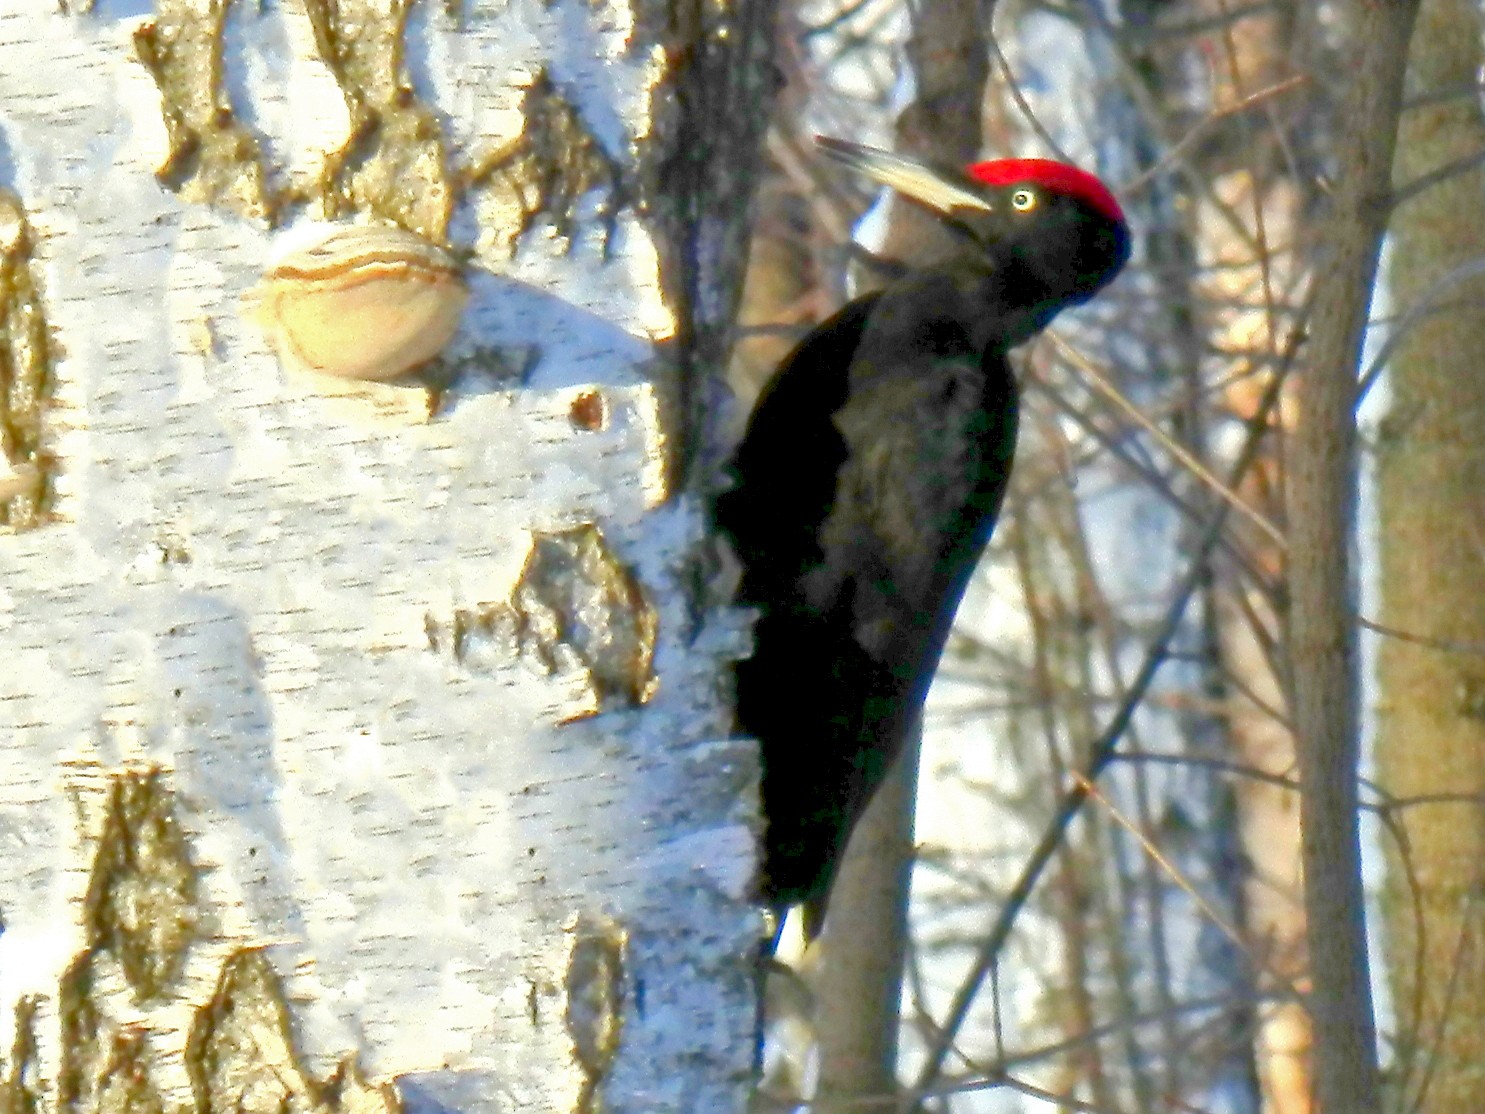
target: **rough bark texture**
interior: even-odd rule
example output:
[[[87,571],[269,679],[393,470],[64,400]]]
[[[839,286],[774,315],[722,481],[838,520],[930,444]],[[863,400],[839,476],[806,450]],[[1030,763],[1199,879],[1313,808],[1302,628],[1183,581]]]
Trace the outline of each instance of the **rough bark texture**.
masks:
[[[1383,429],[1378,460],[1382,624],[1461,649],[1384,637],[1378,662],[1381,690],[1376,759],[1384,787],[1400,805],[1392,818],[1407,838],[1393,843],[1383,909],[1400,1045],[1397,1106],[1432,1113],[1485,1109],[1485,908],[1477,898],[1485,877],[1485,661],[1485,592],[1481,592],[1481,492],[1485,490],[1485,380],[1479,363],[1485,350],[1485,226],[1480,219],[1485,173],[1471,168],[1437,183],[1402,206],[1394,217],[1389,277],[1395,305],[1407,331],[1390,364],[1391,408]],[[1400,133],[1395,177],[1399,185],[1485,150],[1485,120],[1474,95],[1449,95],[1474,83],[1482,63],[1480,8],[1463,0],[1431,0],[1421,10],[1411,53],[1410,94],[1444,96],[1409,110]],[[1474,267],[1474,277],[1458,282],[1462,268]]]
[[[738,625],[707,596],[708,537],[688,471],[735,300],[752,164],[769,95],[767,3],[448,5],[407,0],[160,0],[154,5],[5,7],[0,23],[0,662],[0,1113],[174,1110],[369,1114],[396,1109],[675,1111],[740,1109],[749,1086],[757,915],[750,905],[755,766],[722,698]],[[266,347],[252,291],[276,254],[352,223],[369,239],[389,224],[452,251],[470,298],[455,338],[434,361],[394,384],[337,380],[293,367]],[[367,249],[316,272],[356,301],[383,283],[378,320],[393,321],[428,292],[413,263]],[[341,328],[345,302],[321,310],[277,291],[270,303],[304,329]],[[387,340],[373,324],[343,342],[373,348]]]
[[[1303,861],[1312,971],[1311,1012],[1315,1022],[1317,1091],[1324,1114],[1363,1114],[1380,1109],[1374,1024],[1367,966],[1357,816],[1358,707],[1354,576],[1351,565],[1356,493],[1355,436],[1356,377],[1382,236],[1386,228],[1392,166],[1409,36],[1418,5],[1415,0],[1357,0],[1339,7],[1343,31],[1355,51],[1356,65],[1343,106],[1344,134],[1322,243],[1308,362],[1296,393],[1299,415],[1288,462],[1291,705],[1296,729],[1302,787]]]

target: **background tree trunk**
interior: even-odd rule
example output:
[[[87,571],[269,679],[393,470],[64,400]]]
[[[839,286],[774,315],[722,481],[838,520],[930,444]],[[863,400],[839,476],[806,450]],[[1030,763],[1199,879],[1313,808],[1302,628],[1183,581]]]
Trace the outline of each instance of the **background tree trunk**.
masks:
[[[922,718],[852,836],[834,890],[816,974],[821,1069],[818,1090],[822,1113],[851,1109],[863,1099],[893,1094],[896,1085],[901,993],[908,936],[907,908],[914,855],[914,820]],[[955,166],[978,160],[983,146],[983,104],[988,63],[986,42],[995,5],[974,0],[939,0],[910,9],[911,29],[903,50],[913,81],[913,98],[896,120],[897,149]],[[873,246],[885,257],[921,266],[948,244],[941,220],[894,196],[882,244]]]
[[[1347,128],[1338,145],[1338,172],[1322,236],[1308,360],[1295,394],[1300,415],[1288,456],[1287,494],[1291,607],[1288,615],[1290,687],[1300,769],[1303,867],[1312,983],[1309,998],[1316,1042],[1315,1079],[1321,1109],[1328,1114],[1361,1114],[1381,1108],[1365,934],[1357,808],[1359,735],[1355,617],[1357,607],[1352,561],[1356,492],[1355,435],[1356,379],[1382,238],[1386,228],[1394,146],[1402,100],[1402,79],[1417,0],[1354,2],[1343,7],[1342,30],[1357,63],[1341,107]]]
[[[675,1111],[742,1109],[753,1057],[753,751],[732,734],[721,681],[743,641],[706,589],[706,522],[690,486],[733,307],[754,157],[768,105],[770,4],[464,6],[377,0],[272,4],[160,0],[150,16],[129,5],[22,6],[0,13],[0,654],[0,1092],[0,1110],[365,1111],[425,1109]],[[403,228],[458,255],[470,300],[453,343],[414,377],[390,385],[338,380],[282,365],[251,318],[252,291],[275,253],[334,224]],[[390,321],[410,295],[405,260],[362,256],[335,273],[393,283],[382,313]],[[296,304],[301,328],[337,328],[343,315]],[[342,341],[350,349],[382,340],[374,327]]]
[[[1397,1107],[1433,1113],[1485,1109],[1485,910],[1480,899],[1485,869],[1485,618],[1481,492],[1485,490],[1485,376],[1480,365],[1485,346],[1485,227],[1481,219],[1485,180],[1477,162],[1485,143],[1485,121],[1473,92],[1482,62],[1480,8],[1463,0],[1429,0],[1422,9],[1413,40],[1409,89],[1420,102],[1402,120],[1395,178],[1400,186],[1464,158],[1474,163],[1405,202],[1394,217],[1389,275],[1401,338],[1390,363],[1391,406],[1382,429],[1378,458],[1382,624],[1424,640],[1383,636],[1379,657],[1378,771],[1395,807],[1389,818],[1403,838],[1387,842],[1392,853],[1384,894],[1388,963],[1400,1038]]]
[[[896,1093],[901,994],[907,948],[908,903],[913,855],[913,832],[919,731],[891,770],[852,835],[835,887],[846,899],[832,908],[817,953],[811,955],[810,980],[815,996],[820,1065],[814,1109],[821,1114],[849,1114],[870,1098],[879,1101]]]

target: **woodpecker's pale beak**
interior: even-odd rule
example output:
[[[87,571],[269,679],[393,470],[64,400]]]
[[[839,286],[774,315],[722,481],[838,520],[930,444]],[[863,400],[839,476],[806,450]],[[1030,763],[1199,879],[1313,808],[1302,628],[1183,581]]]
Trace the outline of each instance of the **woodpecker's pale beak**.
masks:
[[[984,212],[992,211],[992,206],[981,196],[966,185],[958,183],[944,171],[916,159],[879,149],[818,135],[814,141],[824,153],[839,162],[946,216],[953,216],[956,211],[973,210]]]

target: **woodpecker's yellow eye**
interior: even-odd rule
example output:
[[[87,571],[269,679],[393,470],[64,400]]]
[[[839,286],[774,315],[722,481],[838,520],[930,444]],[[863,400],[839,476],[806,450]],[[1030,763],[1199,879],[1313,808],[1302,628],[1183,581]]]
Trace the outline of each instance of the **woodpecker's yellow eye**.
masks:
[[[1011,205],[1017,212],[1025,212],[1034,208],[1037,203],[1037,196],[1031,189],[1019,188],[1011,196]]]

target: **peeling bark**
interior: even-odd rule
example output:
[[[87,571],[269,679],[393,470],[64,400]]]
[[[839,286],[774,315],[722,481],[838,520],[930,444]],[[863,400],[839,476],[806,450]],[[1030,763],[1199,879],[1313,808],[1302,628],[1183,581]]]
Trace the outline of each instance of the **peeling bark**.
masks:
[[[759,127],[706,138],[698,98],[745,121],[767,115],[766,3],[708,7],[625,1],[446,5],[414,0],[159,0],[148,15],[117,5],[0,12],[0,662],[0,1111],[392,1114],[405,1109],[675,1111],[741,1108],[752,1068],[754,754],[731,737],[725,674],[746,640],[712,592],[705,515],[685,448],[709,437],[704,398],[721,367]],[[387,383],[353,378],[377,362],[321,351],[308,368],[281,363],[254,317],[252,291],[292,249],[353,225],[419,236],[452,296],[427,317],[442,329],[469,299],[445,348]],[[340,285],[290,324],[325,331],[342,294],[362,309],[373,277],[387,313],[426,276],[402,256],[335,272]],[[344,319],[336,344],[424,351]]]

